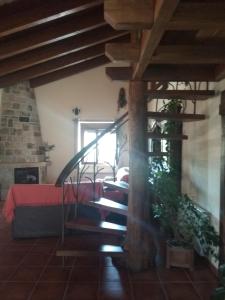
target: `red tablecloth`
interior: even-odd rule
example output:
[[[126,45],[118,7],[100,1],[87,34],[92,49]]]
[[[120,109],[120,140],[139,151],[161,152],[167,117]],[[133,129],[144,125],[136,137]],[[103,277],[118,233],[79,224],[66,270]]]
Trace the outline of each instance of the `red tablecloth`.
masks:
[[[14,211],[15,207],[20,206],[41,206],[58,205],[62,203],[62,187],[56,187],[51,184],[16,184],[12,185],[8,192],[5,204],[3,210],[3,214],[7,221],[10,222],[14,219]],[[66,184],[64,189],[65,201],[66,204],[77,202],[81,202],[84,203],[93,199],[93,183],[80,183],[79,188],[78,197],[77,194],[77,189],[75,184]],[[102,196],[103,192],[102,187],[102,183],[98,182],[95,185],[95,196],[98,197]]]

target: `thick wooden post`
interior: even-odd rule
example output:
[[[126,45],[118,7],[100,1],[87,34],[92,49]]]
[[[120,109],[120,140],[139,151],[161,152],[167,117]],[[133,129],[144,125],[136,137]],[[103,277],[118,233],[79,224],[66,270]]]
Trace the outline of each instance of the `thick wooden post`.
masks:
[[[219,259],[219,263],[224,265],[225,261],[225,91],[223,91],[221,95],[220,111],[221,119],[222,132],[221,141],[221,162],[220,181],[220,240]]]
[[[149,251],[148,238],[149,212],[148,185],[147,181],[148,175],[147,139],[147,102],[145,96],[147,85],[144,81],[131,81],[130,85],[128,105],[129,119],[129,161],[130,173],[129,177],[128,224],[128,230],[127,239],[129,255],[128,256],[128,264],[131,269],[135,271],[139,271],[147,268],[149,260]]]

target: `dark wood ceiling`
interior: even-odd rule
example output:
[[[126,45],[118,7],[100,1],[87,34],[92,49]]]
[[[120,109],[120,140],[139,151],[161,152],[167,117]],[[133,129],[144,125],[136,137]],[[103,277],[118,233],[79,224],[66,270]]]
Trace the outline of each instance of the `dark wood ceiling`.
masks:
[[[0,87],[10,85],[22,80],[30,80],[32,86],[35,87],[108,63],[111,59],[115,61],[120,60],[129,61],[132,65],[128,68],[111,67],[105,71],[112,79],[120,79],[127,80],[131,79],[158,80],[215,80],[223,78],[225,73],[225,0],[210,0],[160,0],[136,1],[141,8],[142,3],[150,3],[151,11],[144,13],[144,8],[138,12],[143,19],[143,23],[137,22],[133,24],[120,24],[113,27],[106,22],[111,18],[104,17],[104,10],[103,1],[79,0],[5,0],[0,7]],[[130,2],[126,0],[116,1],[110,3],[125,4]],[[130,10],[124,9],[120,17],[129,14]],[[108,47],[105,55],[105,43],[111,43]]]
[[[103,1],[79,0],[17,0],[11,1],[5,1],[4,5],[0,6],[0,87],[10,85],[22,80],[30,80],[33,87],[37,86],[62,78],[108,63],[109,59],[104,55],[106,42],[129,42],[129,33],[126,31],[117,31],[105,22],[103,10]]]

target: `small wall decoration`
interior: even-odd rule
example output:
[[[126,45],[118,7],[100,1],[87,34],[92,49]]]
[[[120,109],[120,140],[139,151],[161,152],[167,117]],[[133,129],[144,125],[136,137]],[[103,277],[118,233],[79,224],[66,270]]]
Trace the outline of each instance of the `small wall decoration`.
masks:
[[[118,100],[117,104],[118,102],[118,111],[122,108],[126,106],[127,102],[126,96],[126,92],[124,88],[120,88]]]

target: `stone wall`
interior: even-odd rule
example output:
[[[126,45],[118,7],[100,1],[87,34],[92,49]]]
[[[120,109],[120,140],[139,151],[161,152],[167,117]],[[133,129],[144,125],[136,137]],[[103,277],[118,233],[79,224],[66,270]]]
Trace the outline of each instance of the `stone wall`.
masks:
[[[39,119],[34,92],[30,87],[29,82],[22,82],[15,85],[3,89],[0,96],[1,97],[0,102],[0,200],[6,199],[7,192],[11,185],[14,184],[14,172],[15,168],[22,168],[37,167],[39,171],[39,183],[45,183],[47,178],[47,165],[45,161],[45,157],[42,146],[43,144]]]
[[[44,156],[43,149],[41,152],[40,148],[43,143],[42,141],[40,125],[36,103],[34,92],[30,87],[28,82],[23,82],[3,89],[2,94],[0,110],[0,163],[3,162],[39,162],[44,161]]]

